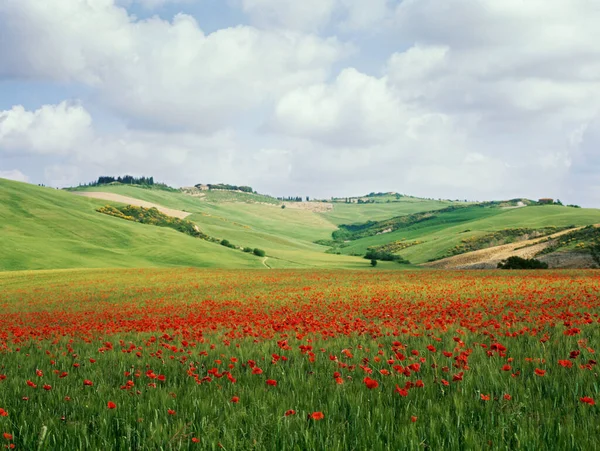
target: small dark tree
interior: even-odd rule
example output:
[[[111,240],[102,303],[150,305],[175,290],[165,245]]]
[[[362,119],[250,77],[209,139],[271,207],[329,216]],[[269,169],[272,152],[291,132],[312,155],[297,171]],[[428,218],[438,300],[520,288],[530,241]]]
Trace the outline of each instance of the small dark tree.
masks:
[[[370,263],[372,267],[376,267],[378,262],[376,261],[378,260],[372,259],[371,259]]]
[[[265,251],[261,249],[255,248],[253,251],[254,255],[261,257],[264,257],[266,255]]]
[[[512,256],[507,259],[500,262],[497,267],[500,269],[548,269],[548,264],[535,259],[526,259],[516,256]]]

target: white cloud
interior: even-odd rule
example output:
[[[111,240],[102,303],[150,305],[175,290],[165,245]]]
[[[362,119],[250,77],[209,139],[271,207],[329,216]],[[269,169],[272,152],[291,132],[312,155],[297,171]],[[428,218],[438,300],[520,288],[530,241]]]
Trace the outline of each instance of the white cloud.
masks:
[[[29,182],[29,177],[21,172],[20,170],[14,169],[12,170],[0,170],[0,178],[23,182]]]
[[[79,105],[63,102],[58,105],[45,105],[35,111],[27,111],[21,106],[15,106],[10,110],[0,111],[0,152],[16,154],[25,153],[42,155],[46,154],[63,155],[85,150],[79,147],[88,140],[91,132],[91,118],[89,114],[83,107]]]
[[[354,69],[344,69],[332,84],[319,84],[295,89],[282,97],[275,109],[275,114],[269,128],[275,131],[295,136],[315,139],[332,145],[355,146],[364,146],[388,140],[397,132],[397,128],[407,120],[407,114],[389,89],[385,79],[377,79],[361,73]]]
[[[207,35],[199,27],[195,19],[189,15],[179,14],[170,22],[154,17],[147,20],[136,20],[123,9],[115,6],[112,0],[63,0],[59,2],[40,2],[36,0],[9,0],[0,7],[0,22],[5,26],[3,32],[7,50],[0,64],[0,76],[83,83],[95,89],[98,102],[104,102],[137,125],[194,130],[210,133],[251,109],[261,107],[286,91],[296,87],[325,80],[332,64],[347,53],[347,48],[336,39],[305,35],[290,31],[264,31],[245,26],[222,29]]]

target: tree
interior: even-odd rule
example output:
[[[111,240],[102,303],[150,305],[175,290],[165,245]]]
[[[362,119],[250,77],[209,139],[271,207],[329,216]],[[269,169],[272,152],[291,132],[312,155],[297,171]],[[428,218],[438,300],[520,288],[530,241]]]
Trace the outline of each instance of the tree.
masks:
[[[261,257],[263,257],[267,254],[266,253],[265,251],[261,249],[255,248],[253,251],[254,255]]]
[[[371,259],[370,263],[372,267],[376,267],[378,262],[376,261],[378,260],[372,259]]]

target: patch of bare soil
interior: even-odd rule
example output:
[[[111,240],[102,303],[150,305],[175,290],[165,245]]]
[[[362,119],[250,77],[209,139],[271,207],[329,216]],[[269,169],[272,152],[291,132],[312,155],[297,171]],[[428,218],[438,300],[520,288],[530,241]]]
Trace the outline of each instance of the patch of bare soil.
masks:
[[[190,215],[191,213],[165,207],[160,205],[126,196],[119,195],[119,194],[104,192],[74,192],[72,193],[80,196],[105,200],[135,206],[147,208],[156,208],[161,212],[169,216],[183,219]]]
[[[327,212],[333,210],[333,206],[331,203],[323,202],[290,202],[283,204],[287,207],[285,208],[306,210],[318,213]]]
[[[577,228],[569,229],[553,234],[548,237],[539,238],[502,245],[475,251],[462,254],[421,265],[425,267],[441,269],[487,269],[496,268],[499,262],[512,256],[516,256],[527,259],[531,258],[555,242],[551,239],[581,229],[582,227]]]
[[[538,260],[548,263],[550,268],[567,269],[578,269],[599,268],[589,253],[575,252],[556,252],[539,257]]]

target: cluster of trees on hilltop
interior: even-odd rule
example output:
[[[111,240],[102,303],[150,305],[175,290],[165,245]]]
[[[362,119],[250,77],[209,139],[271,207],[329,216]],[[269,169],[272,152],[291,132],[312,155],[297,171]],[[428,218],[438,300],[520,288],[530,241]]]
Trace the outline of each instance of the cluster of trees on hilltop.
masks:
[[[139,177],[135,177],[130,175],[126,175],[122,177],[120,176],[116,177],[112,176],[103,176],[99,177],[97,181],[90,184],[90,186],[99,185],[103,185],[113,183],[131,184],[142,185],[154,185],[155,183],[153,177],[144,177],[146,176]]]
[[[136,185],[141,187],[159,189],[169,191],[176,191],[178,190],[163,183],[156,182],[152,176],[148,177],[144,176],[140,177],[136,177],[129,175],[124,176],[101,176],[95,181],[85,184],[79,184],[79,187],[90,187],[107,185],[115,183],[130,185]]]
[[[239,191],[249,193],[254,193],[253,187],[247,186],[240,186],[220,183],[218,184],[198,184],[194,186],[199,189],[203,186],[207,186],[211,190],[220,190]]]

